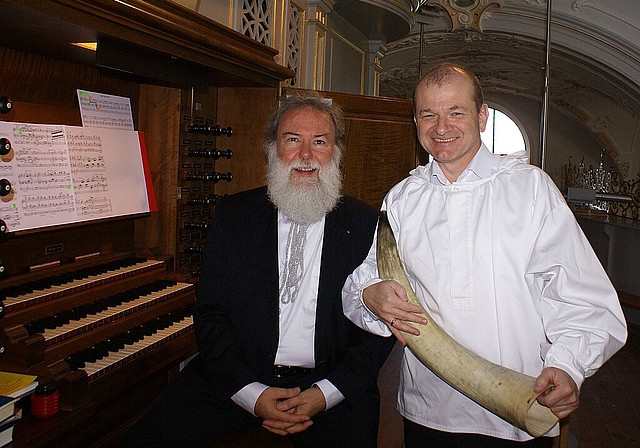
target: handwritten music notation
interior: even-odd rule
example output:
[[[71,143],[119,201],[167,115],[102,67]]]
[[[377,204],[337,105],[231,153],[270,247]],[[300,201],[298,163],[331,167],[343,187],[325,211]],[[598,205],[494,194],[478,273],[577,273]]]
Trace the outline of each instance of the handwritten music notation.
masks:
[[[40,125],[17,124],[11,128],[12,141],[13,145],[32,145],[37,147],[42,146],[46,146],[50,147],[57,146],[65,147],[66,141],[63,126],[46,127],[46,128]]]
[[[16,231],[101,218],[149,212],[149,205],[139,136],[137,132],[69,126],[30,124],[0,121],[0,134],[10,139],[14,156],[11,160],[0,163],[0,177],[10,182],[12,187],[11,193],[0,200],[0,215],[11,231]]]
[[[84,128],[94,128],[92,127],[126,130],[134,130],[132,111],[129,98],[78,89],[77,93]]]
[[[98,216],[103,214],[106,212],[112,212],[112,207],[111,200],[106,197],[97,197],[91,196],[87,198],[80,198],[76,200],[76,205],[78,214],[82,216]]]
[[[88,193],[97,192],[104,192],[108,191],[109,184],[108,183],[107,177],[101,174],[96,174],[94,175],[75,179],[74,183],[76,194]]]
[[[21,205],[23,214],[25,217],[42,216],[53,213],[57,215],[75,213],[75,209],[76,207],[73,193],[69,192],[70,193],[49,194],[32,196],[30,195],[24,195],[21,200]]]
[[[89,194],[97,192],[107,192],[109,189],[109,183],[106,173],[107,169],[105,159],[103,143],[101,136],[90,130],[86,133],[84,129],[81,129],[76,132],[70,132],[68,136],[68,148],[71,171],[74,179],[74,185],[76,194]]]
[[[12,231],[13,229],[18,228],[21,224],[21,215],[18,209],[16,204],[13,204],[12,206],[0,211],[0,217],[6,224],[9,231]]]
[[[40,171],[32,171],[28,170],[19,174],[18,173],[19,190],[24,193],[42,190],[49,191],[54,190],[63,191],[72,189],[72,182],[70,173],[67,171],[56,171],[52,170]]]
[[[86,157],[79,155],[70,156],[70,163],[72,170],[78,171],[82,170],[99,171],[104,171],[106,168],[104,158],[103,156]]]
[[[16,162],[19,167],[40,167],[44,168],[53,167],[63,167],[68,166],[69,161],[67,156],[63,154],[58,154],[54,153],[33,155],[25,154],[22,152],[16,156]]]

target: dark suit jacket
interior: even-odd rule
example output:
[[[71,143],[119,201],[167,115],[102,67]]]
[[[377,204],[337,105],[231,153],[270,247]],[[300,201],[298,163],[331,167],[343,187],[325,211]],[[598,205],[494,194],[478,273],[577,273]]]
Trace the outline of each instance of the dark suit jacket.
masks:
[[[268,384],[278,345],[279,280],[277,246],[277,211],[267,197],[266,186],[223,198],[217,205],[206,246],[194,315],[194,322],[199,348],[199,369],[213,384],[217,400],[226,400],[247,384],[258,381]],[[347,277],[365,258],[371,245],[377,220],[377,212],[371,207],[346,195],[326,218],[316,316],[315,357],[318,379],[327,378],[340,390],[347,400],[353,403],[375,386],[378,372],[395,342],[395,338],[382,338],[360,330],[344,316],[341,303],[341,289]]]

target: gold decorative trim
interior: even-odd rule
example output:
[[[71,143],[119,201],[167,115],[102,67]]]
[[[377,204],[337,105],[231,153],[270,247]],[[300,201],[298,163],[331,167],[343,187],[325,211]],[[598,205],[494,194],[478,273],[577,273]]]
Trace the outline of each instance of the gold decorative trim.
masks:
[[[469,28],[481,32],[481,23],[482,17],[488,8],[495,5],[501,8],[504,4],[503,0],[428,0],[427,4],[439,6],[447,12],[452,22],[452,31],[461,28]]]
[[[324,49],[325,43],[325,36],[316,30],[314,38],[314,49],[313,84],[313,90],[323,90],[324,86],[324,74],[323,70],[325,58],[325,53]]]

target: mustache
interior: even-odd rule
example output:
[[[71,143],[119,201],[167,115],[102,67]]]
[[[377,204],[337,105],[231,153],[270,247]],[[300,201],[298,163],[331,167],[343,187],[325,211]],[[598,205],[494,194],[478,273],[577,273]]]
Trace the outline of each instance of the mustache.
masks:
[[[294,160],[289,164],[287,168],[291,170],[297,169],[306,170],[320,170],[322,167],[322,165],[316,161],[310,161]]]
[[[294,222],[303,223],[317,222],[336,206],[339,198],[342,182],[341,172],[335,160],[330,161],[327,165],[322,165],[316,161],[296,160],[286,164],[274,153],[270,153],[267,176],[268,194],[271,200],[281,212]],[[291,173],[293,169],[318,169],[317,176],[312,176],[308,179],[298,180],[294,183]]]

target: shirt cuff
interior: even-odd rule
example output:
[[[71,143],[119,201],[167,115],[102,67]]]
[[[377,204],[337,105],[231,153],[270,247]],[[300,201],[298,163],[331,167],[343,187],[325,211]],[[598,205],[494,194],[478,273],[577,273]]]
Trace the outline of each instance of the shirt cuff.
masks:
[[[244,387],[231,397],[232,401],[252,415],[257,416],[255,412],[255,405],[259,396],[269,387],[259,382],[253,382]]]
[[[385,322],[380,319],[373,311],[368,308],[363,299],[363,291],[368,287],[382,281],[382,279],[376,277],[376,278],[371,279],[364,284],[358,292],[358,297],[360,302],[366,313],[363,313],[362,320],[365,330],[377,335],[387,337],[393,334]]]
[[[322,392],[325,398],[326,406],[325,411],[333,407],[343,401],[345,397],[343,395],[330,381],[326,379],[322,379],[315,383],[314,382],[314,386],[317,386]]]
[[[585,377],[584,371],[575,365],[576,360],[573,354],[568,350],[563,347],[558,347],[554,345],[543,347],[543,351],[544,367],[554,367],[562,370],[569,374],[579,389],[584,381]]]

